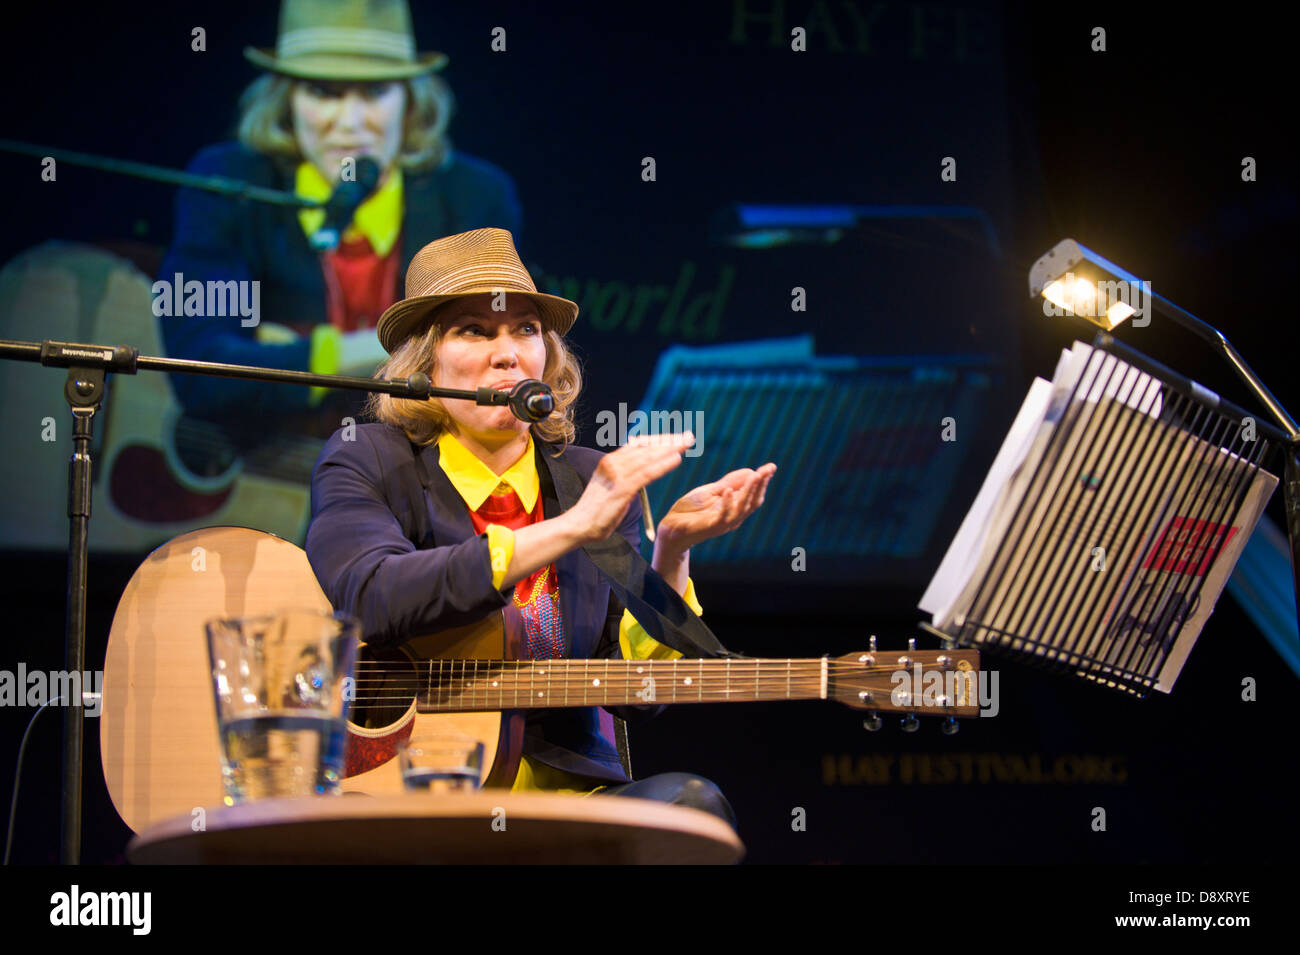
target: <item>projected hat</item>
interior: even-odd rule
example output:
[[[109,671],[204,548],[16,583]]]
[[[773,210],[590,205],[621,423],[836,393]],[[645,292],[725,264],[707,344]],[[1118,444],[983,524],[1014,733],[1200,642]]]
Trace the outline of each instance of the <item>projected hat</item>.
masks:
[[[274,50],[245,47],[245,57],[260,68],[297,78],[340,81],[374,82],[412,78],[441,68],[448,60],[442,52],[417,53],[407,0],[283,0],[277,44]]]

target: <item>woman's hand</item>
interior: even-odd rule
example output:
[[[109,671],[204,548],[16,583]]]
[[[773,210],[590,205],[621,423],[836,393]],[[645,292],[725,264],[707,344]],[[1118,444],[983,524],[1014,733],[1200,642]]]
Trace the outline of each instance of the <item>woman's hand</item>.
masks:
[[[633,438],[627,444],[603,457],[593,474],[577,504],[563,516],[572,518],[585,542],[603,541],[616,531],[623,519],[632,500],[642,488],[680,465],[683,453],[695,440],[691,431],[676,435],[663,435]]]
[[[732,531],[763,504],[767,487],[778,466],[770,462],[756,470],[747,468],[732,471],[717,481],[697,487],[679,499],[658,524],[656,540],[656,553],[662,551],[665,556],[684,553],[696,544]]]
[[[520,528],[514,532],[514,552],[505,574],[503,586],[513,585],[539,568],[580,547],[605,540],[617,531],[632,500],[643,487],[679,465],[684,452],[694,441],[693,435],[687,432],[682,435],[633,438],[628,444],[602,458],[579,500],[567,511],[555,517]]]

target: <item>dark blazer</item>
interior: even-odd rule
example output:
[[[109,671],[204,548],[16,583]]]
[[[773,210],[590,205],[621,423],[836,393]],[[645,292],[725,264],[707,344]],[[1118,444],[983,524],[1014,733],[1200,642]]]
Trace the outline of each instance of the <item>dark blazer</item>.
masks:
[[[158,277],[172,283],[177,272],[187,281],[260,281],[260,321],[286,325],[301,333],[327,321],[325,279],[319,255],[312,250],[292,208],[236,200],[216,194],[182,188],[177,195],[174,239]],[[398,295],[402,295],[406,269],[418,250],[435,239],[482,227],[501,227],[518,235],[522,216],[514,183],[506,173],[488,162],[455,152],[450,163],[432,172],[403,174],[404,209]],[[269,344],[256,341],[256,327],[243,327],[239,317],[160,317],[166,351],[171,357],[307,371],[311,341],[305,338],[291,344]],[[193,375],[176,375],[170,381],[179,401],[188,413],[217,420],[233,412],[243,417],[309,411],[309,388]],[[205,147],[191,162],[188,172],[232,177],[261,186],[293,192],[295,169],[234,142]],[[337,427],[340,415],[334,414],[332,427]]]
[[[379,647],[396,645],[413,636],[471,623],[504,606],[513,591],[493,588],[487,534],[475,534],[469,510],[440,466],[437,444],[420,449],[395,426],[366,423],[355,427],[354,440],[345,440],[341,429],[326,442],[312,477],[312,517],[305,548],[316,577],[334,607],[361,620],[364,640]],[[623,608],[600,571],[580,549],[556,560],[566,658],[621,658],[618,635]],[[600,780],[627,782],[617,751],[599,731],[599,712],[594,707],[529,712],[523,754],[553,767]],[[549,460],[559,447],[533,438],[545,517],[554,517],[566,510],[557,497]],[[604,453],[570,445],[563,455],[586,484]],[[635,547],[639,544],[641,504],[635,498],[618,531]],[[637,723],[660,712],[663,707],[609,707],[623,719]]]

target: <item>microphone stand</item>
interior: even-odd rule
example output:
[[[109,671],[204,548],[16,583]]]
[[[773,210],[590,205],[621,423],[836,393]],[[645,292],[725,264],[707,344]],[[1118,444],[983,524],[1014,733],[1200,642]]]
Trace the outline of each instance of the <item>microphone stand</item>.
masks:
[[[338,247],[342,235],[359,207],[376,189],[380,174],[376,160],[366,155],[356,159],[355,178],[340,180],[327,200],[308,199],[291,192],[259,186],[235,178],[218,175],[202,175],[179,171],[160,166],[4,139],[0,139],[0,151],[35,156],[123,175],[216,193],[239,201],[252,200],[274,205],[306,209],[324,209],[325,222],[308,241],[316,252],[332,251]]]
[[[73,451],[69,465],[67,602],[65,624],[65,673],[84,672],[89,527],[92,497],[92,469],[91,452],[94,416],[103,399],[107,373],[134,374],[141,369],[386,393],[394,397],[421,400],[433,397],[472,400],[481,405],[506,405],[521,420],[539,421],[551,413],[555,403],[548,387],[535,380],[522,380],[510,393],[486,388],[466,390],[433,387],[426,374],[418,373],[409,378],[381,380],[140,355],[134,347],[60,342],[0,340],[0,359],[36,362],[51,368],[67,368],[64,393],[73,417]],[[63,718],[63,768],[61,798],[61,863],[71,865],[79,863],[81,838],[84,715],[80,700],[69,700]]]
[[[324,208],[328,202],[305,198],[293,193],[255,185],[235,178],[217,175],[202,175],[175,170],[160,166],[4,139],[0,139],[0,151],[54,159],[58,162],[98,169],[104,171],[216,193],[240,200],[249,199],[270,204],[298,208]]]

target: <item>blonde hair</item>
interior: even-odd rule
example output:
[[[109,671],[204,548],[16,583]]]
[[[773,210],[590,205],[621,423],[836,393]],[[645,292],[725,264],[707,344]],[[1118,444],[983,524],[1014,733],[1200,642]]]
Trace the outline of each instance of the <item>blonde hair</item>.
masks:
[[[581,369],[577,358],[555,331],[547,329],[544,334],[546,358],[542,379],[553,391],[555,410],[543,421],[532,423],[531,429],[536,439],[561,443],[560,452],[577,437],[573,419],[574,405],[582,387]],[[394,398],[387,394],[372,393],[367,400],[364,412],[378,421],[401,428],[413,443],[424,446],[435,442],[449,426],[451,417],[440,399],[435,398],[424,401]],[[388,360],[376,370],[374,378],[406,378],[418,372],[426,373],[431,381],[435,379],[437,349],[442,337],[442,329],[437,319],[438,313],[452,303],[446,303],[430,313],[428,328],[415,332],[398,345]]]
[[[403,123],[403,138],[397,161],[404,171],[418,172],[441,167],[451,159],[451,143],[446,133],[455,104],[451,89],[442,78],[431,74],[400,81],[406,89],[406,105]],[[250,149],[297,164],[304,158],[293,131],[291,95],[296,82],[311,82],[275,73],[265,73],[246,88],[240,98],[237,134],[239,141]]]

